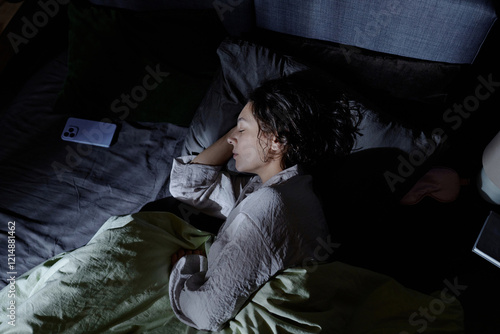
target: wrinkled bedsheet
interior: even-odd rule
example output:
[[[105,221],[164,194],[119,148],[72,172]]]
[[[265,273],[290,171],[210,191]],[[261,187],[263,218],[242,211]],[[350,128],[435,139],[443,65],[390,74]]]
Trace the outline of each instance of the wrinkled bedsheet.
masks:
[[[111,217],[85,246],[53,257],[16,280],[15,288],[5,287],[0,293],[0,333],[202,333],[186,326],[176,319],[169,305],[168,282],[171,255],[180,247],[191,249],[205,248],[208,253],[212,234],[198,230],[173,214],[164,212],[142,212],[132,215]],[[429,296],[407,289],[389,277],[338,262],[331,262],[287,269],[274,277],[258,291],[221,333],[414,333],[425,328],[425,333],[462,333],[462,310],[459,303],[449,295],[439,303],[443,295]],[[443,304],[430,321],[417,313],[421,310]]]
[[[147,203],[169,195],[168,188],[169,176],[173,158],[179,154],[187,129],[168,123],[136,123],[123,119],[118,119],[118,137],[109,149],[65,142],[59,137],[71,110],[55,111],[53,107],[63,86],[67,71],[67,53],[63,53],[44,66],[30,78],[22,89],[9,105],[0,104],[0,259],[0,288],[6,284],[11,271],[18,276],[56,254],[84,246],[110,216],[136,212]],[[9,232],[15,240],[8,243]],[[7,260],[10,251],[11,258]]]

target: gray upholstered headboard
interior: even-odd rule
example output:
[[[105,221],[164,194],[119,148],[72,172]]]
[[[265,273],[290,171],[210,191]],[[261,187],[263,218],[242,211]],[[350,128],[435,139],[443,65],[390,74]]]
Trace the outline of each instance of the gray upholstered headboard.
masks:
[[[492,0],[327,0],[255,0],[256,25],[261,28],[283,33],[344,44],[381,52],[420,59],[452,63],[472,63],[487,35],[497,18]]]
[[[339,43],[386,53],[420,59],[443,62],[462,64],[472,63],[489,31],[497,19],[493,0],[89,0],[95,4],[138,10],[148,10],[178,8],[214,8],[231,35],[249,30],[254,26],[282,33]]]

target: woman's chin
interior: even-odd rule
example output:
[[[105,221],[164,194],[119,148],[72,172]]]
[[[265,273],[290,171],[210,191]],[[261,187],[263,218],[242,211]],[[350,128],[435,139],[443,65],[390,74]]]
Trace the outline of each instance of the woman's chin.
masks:
[[[234,166],[237,171],[241,173],[249,173],[249,171],[239,164],[237,163],[239,162],[235,161],[235,165]]]

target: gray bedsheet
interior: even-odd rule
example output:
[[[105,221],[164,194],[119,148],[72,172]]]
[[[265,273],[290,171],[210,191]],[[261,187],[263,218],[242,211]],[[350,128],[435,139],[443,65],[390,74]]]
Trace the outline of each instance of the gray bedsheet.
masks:
[[[63,53],[48,63],[33,76],[9,105],[0,105],[0,286],[4,286],[10,276],[18,276],[43,261],[63,251],[68,251],[86,244],[103,223],[111,216],[137,212],[146,203],[169,196],[168,187],[169,175],[173,158],[179,154],[187,129],[168,123],[135,123],[119,119],[117,139],[109,149],[65,142],[60,139],[62,129],[71,111],[55,112],[53,107],[64,82],[67,71],[66,57]]]

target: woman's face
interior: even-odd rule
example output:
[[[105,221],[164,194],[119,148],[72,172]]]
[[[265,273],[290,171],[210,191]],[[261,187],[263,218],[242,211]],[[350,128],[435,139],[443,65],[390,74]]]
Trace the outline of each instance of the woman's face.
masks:
[[[267,181],[270,177],[276,174],[282,170],[280,163],[281,159],[280,146],[273,138],[269,138],[259,132],[259,126],[257,121],[253,116],[251,103],[247,103],[239,115],[237,125],[231,134],[228,139],[228,143],[233,145],[233,157],[236,163],[236,169],[241,172],[253,173],[259,175],[263,182]]]

